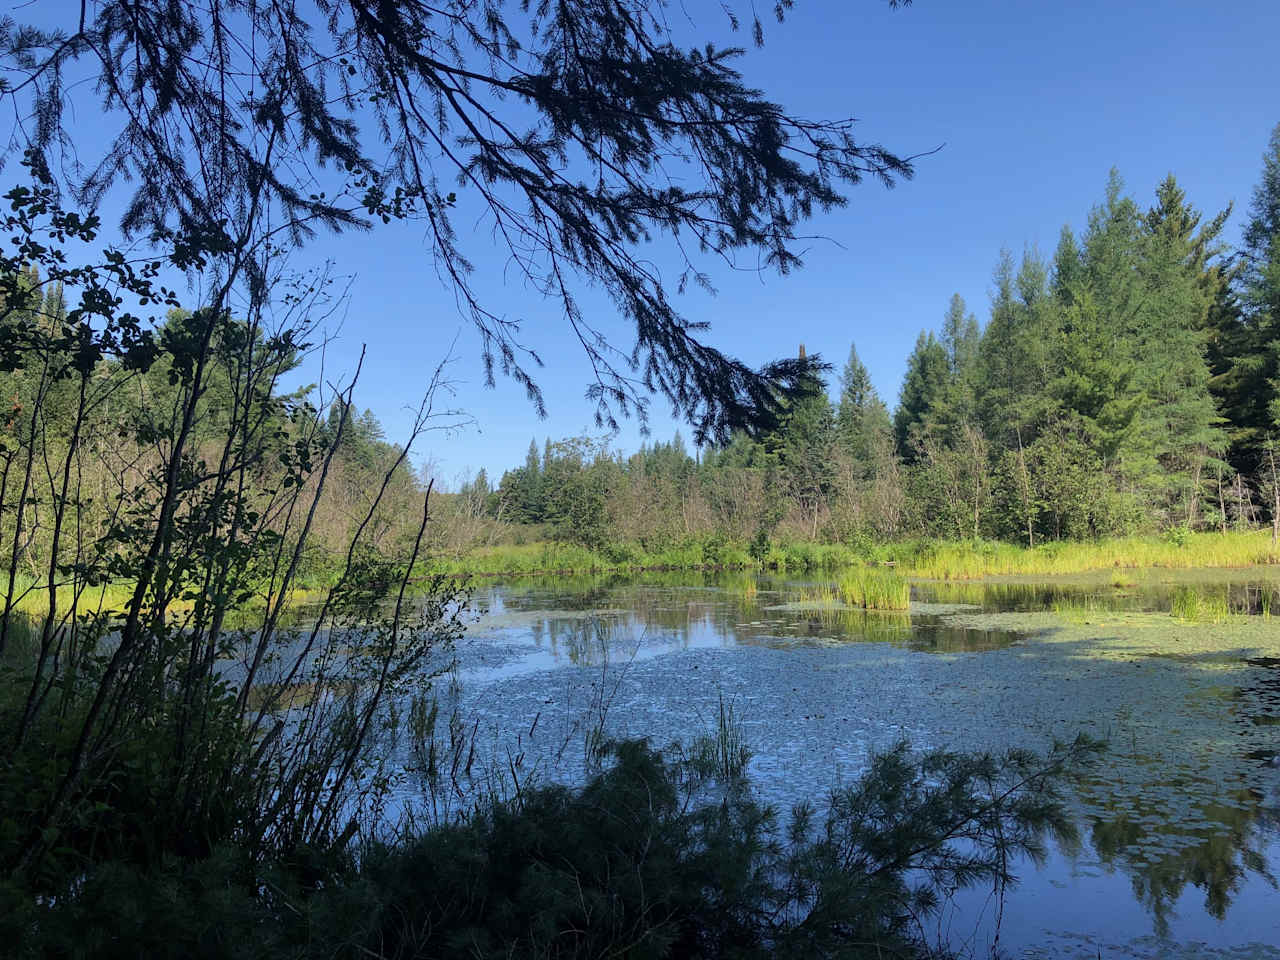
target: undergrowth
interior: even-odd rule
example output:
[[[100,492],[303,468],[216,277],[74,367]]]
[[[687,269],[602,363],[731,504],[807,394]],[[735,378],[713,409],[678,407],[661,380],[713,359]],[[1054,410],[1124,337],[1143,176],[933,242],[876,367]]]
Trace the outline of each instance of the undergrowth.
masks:
[[[1098,746],[1082,739],[1041,756],[1016,751],[997,757],[936,752],[916,756],[904,744],[873,758],[864,777],[833,792],[822,806],[800,805],[784,820],[744,789],[715,788],[701,763],[636,741],[607,743],[602,771],[579,789],[550,785],[477,810],[469,818],[417,834],[367,843],[351,858],[254,864],[229,846],[198,860],[168,858],[148,868],[116,862],[96,862],[65,892],[39,903],[7,901],[0,930],[19,957],[108,955],[329,958],[368,957],[581,958],[617,955],[654,958],[937,957],[936,950],[922,940],[922,923],[955,889],[1009,884],[1009,864],[1020,856],[1043,857],[1050,837],[1070,844],[1075,835],[1059,790],[1065,773],[1089,761]]]

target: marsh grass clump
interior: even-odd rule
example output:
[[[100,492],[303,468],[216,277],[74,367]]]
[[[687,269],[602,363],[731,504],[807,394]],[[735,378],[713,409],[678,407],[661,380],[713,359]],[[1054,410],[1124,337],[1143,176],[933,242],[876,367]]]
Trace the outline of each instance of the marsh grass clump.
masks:
[[[745,605],[754,605],[758,599],[758,585],[754,576],[748,575],[736,579],[725,585],[725,592]]]
[[[1061,596],[1052,601],[1051,608],[1054,614],[1071,623],[1089,623],[1106,614],[1116,612],[1114,608],[1108,604],[1100,597],[1094,594],[1076,595]]]
[[[740,783],[745,776],[752,755],[741,718],[732,702],[726,702],[722,693],[718,700],[718,708],[715,732],[695,738],[689,749],[688,757],[693,768],[702,776],[715,779],[724,784]]]
[[[1051,541],[1033,548],[998,542],[944,541],[902,545],[898,552],[909,575],[933,579],[959,580],[998,576],[1049,576],[1109,569],[1149,568],[1188,569],[1211,567],[1242,567],[1280,563],[1280,554],[1265,531],[1194,532],[1182,531],[1178,537],[1138,536],[1092,541]]]
[[[845,604],[869,610],[907,610],[910,604],[910,584],[905,578],[891,570],[874,567],[859,567],[848,571],[842,575],[837,584],[838,595]]]
[[[1185,586],[1178,589],[1174,594],[1171,601],[1171,615],[1177,619],[1191,623],[1220,623],[1226,621],[1232,614],[1230,599],[1225,589],[1217,590]]]

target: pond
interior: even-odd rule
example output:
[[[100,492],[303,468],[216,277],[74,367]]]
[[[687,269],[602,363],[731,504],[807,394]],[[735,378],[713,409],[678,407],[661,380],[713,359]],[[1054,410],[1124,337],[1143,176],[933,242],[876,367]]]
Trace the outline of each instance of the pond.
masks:
[[[907,739],[914,747],[965,750],[1041,749],[1084,732],[1109,744],[1100,763],[1071,788],[1082,839],[1077,849],[1054,849],[1046,864],[1019,864],[1020,884],[1006,895],[1000,921],[991,890],[961,893],[937,919],[936,939],[978,956],[1073,957],[1280,957],[1280,896],[1269,873],[1280,861],[1280,619],[1269,616],[1272,595],[1280,618],[1280,573],[1258,570],[1189,573],[1153,571],[1062,578],[1052,582],[914,583],[909,612],[875,615],[804,600],[821,581],[704,573],[526,580],[480,586],[475,598],[478,616],[461,645],[447,696],[499,781],[581,778],[586,732],[598,722],[613,736],[648,736],[655,744],[689,740],[713,729],[722,703],[732,707],[753,753],[749,773],[760,796],[784,810],[862,772],[869,754]],[[1185,622],[1169,612],[1189,589],[1223,599],[1231,613],[1217,622]]]

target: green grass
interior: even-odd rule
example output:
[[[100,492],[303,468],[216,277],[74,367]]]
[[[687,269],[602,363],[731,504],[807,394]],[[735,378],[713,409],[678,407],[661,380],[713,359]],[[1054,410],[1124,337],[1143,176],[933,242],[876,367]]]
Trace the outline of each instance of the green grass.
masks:
[[[1210,590],[1186,585],[1175,592],[1171,604],[1171,615],[1177,619],[1193,623],[1223,623],[1232,616],[1231,604],[1226,590]]]
[[[1101,598],[1093,594],[1082,596],[1065,597],[1054,600],[1051,608],[1053,613],[1069,623],[1080,624],[1092,623],[1109,614],[1115,615],[1116,611]]]
[[[105,610],[125,608],[132,596],[134,583],[123,581],[84,588],[78,600],[79,609],[86,612],[101,608]],[[34,617],[46,615],[48,610],[48,596],[46,586],[32,581],[24,582],[19,581],[15,593],[14,610]],[[71,599],[70,587],[62,587],[58,594],[59,607],[65,609]]]
[[[842,544],[798,542],[771,545],[762,560],[752,559],[745,542],[727,541],[718,537],[691,538],[677,543],[649,549],[638,543],[618,542],[595,549],[569,543],[549,541],[479,548],[459,557],[437,559],[426,570],[454,574],[511,576],[545,574],[629,572],[642,570],[765,569],[782,573],[866,567],[869,558],[895,563],[897,575],[944,580],[972,580],[1000,576],[1052,576],[1108,569],[1240,567],[1280,563],[1280,553],[1272,548],[1268,531],[1181,534],[1177,536],[1141,536],[1090,542],[1049,542],[1032,549],[1002,542],[910,541],[858,549]],[[1117,573],[1116,583],[1129,582]]]
[[[837,589],[844,604],[869,610],[904,610],[910,607],[910,586],[907,579],[890,569],[863,566],[846,571],[837,582]]]
[[[1027,575],[1048,576],[1117,568],[1174,568],[1241,567],[1280,563],[1280,554],[1272,547],[1269,531],[1192,533],[1176,538],[1145,536],[1090,542],[1050,542],[1032,549],[998,542],[929,542],[899,546],[900,565],[908,575],[934,579],[977,579],[985,577]]]
[[[712,538],[695,538],[651,550],[634,543],[611,544],[595,549],[568,543],[552,542],[486,547],[473,550],[460,557],[438,559],[428,568],[430,572],[478,575],[522,575],[548,573],[618,572],[644,570],[754,569],[762,568],[783,571],[833,569],[861,562],[859,554],[844,545],[803,543],[773,546],[762,562],[749,555],[746,543]]]

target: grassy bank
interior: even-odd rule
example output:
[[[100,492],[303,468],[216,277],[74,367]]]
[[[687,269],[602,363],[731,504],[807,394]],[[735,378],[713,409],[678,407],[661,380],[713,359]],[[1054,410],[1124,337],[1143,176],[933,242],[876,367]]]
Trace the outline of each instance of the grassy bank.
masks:
[[[1053,576],[1123,568],[1225,568],[1280,564],[1280,552],[1273,548],[1267,531],[1129,537],[1092,542],[1054,541],[1030,549],[1002,542],[912,540],[896,543],[850,545],[806,542],[768,545],[766,549],[713,537],[689,540],[652,551],[634,543],[615,543],[596,549],[554,541],[477,548],[459,557],[439,557],[423,567],[422,574],[513,577],[545,575],[628,573],[650,570],[765,570],[783,573],[851,570],[843,579],[850,582],[848,604],[892,610],[900,605],[891,598],[878,596],[882,583],[866,584],[869,596],[848,577],[865,577],[858,567],[890,565],[900,576],[954,581],[1013,576]],[[290,593],[294,605],[321,601],[337,578],[339,567],[320,564]],[[132,593],[131,584],[122,582],[87,589],[80,600],[81,610],[123,608]],[[19,584],[17,611],[39,615],[48,600],[42,587],[28,583]],[[187,609],[191,601],[175,598],[170,609]],[[247,604],[250,610],[261,608],[260,598]]]
[[[709,538],[695,539],[657,549],[647,549],[634,543],[617,543],[594,549],[567,543],[551,542],[478,548],[460,557],[439,560],[430,568],[432,572],[478,575],[523,575],[547,573],[622,572],[644,570],[749,569],[760,568],[783,571],[800,571],[818,569],[836,569],[864,562],[864,554],[842,544],[801,543],[788,545],[774,545],[754,556],[748,544]]]
[[[568,543],[548,542],[478,548],[460,557],[436,560],[430,571],[481,576],[709,569],[764,569],[782,572],[833,570],[869,564],[893,564],[902,575],[932,579],[961,580],[1003,576],[1051,576],[1107,569],[1161,567],[1179,569],[1252,566],[1280,563],[1280,552],[1273,548],[1268,531],[1141,536],[1088,542],[1063,541],[1046,543],[1031,549],[1008,543],[918,540],[895,543],[857,545],[810,543],[772,544],[763,549],[717,538],[694,539],[652,551],[633,543],[617,543],[594,549]]]
[[[1177,569],[1254,566],[1280,563],[1280,553],[1272,545],[1269,532],[1187,533],[1174,536],[1146,536],[1087,542],[1050,542],[1031,549],[1004,543],[925,542],[901,547],[900,568],[907,575],[935,579],[972,579],[1001,576],[1050,576],[1117,568],[1144,568],[1159,567]]]

